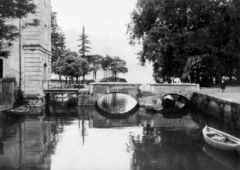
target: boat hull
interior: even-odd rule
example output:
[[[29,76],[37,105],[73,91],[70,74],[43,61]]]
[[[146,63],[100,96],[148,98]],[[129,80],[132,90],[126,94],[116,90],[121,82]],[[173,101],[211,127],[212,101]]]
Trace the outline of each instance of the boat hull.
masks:
[[[155,104],[151,105],[146,105],[145,108],[147,111],[154,111],[154,112],[162,110],[164,108],[160,105],[156,105]]]
[[[215,148],[226,151],[237,151],[237,149],[240,145],[240,139],[237,138],[221,131],[215,129],[210,127],[205,126],[202,132],[203,132],[204,139],[206,142],[206,143]],[[223,136],[224,137],[228,138],[232,143],[227,143],[219,141],[217,141],[211,138],[210,136],[215,134],[219,134]]]
[[[21,106],[14,108],[3,111],[3,114],[6,116],[17,116],[15,117],[20,116],[24,116],[28,114],[29,114],[29,108],[30,110],[29,105],[23,105],[25,106]]]

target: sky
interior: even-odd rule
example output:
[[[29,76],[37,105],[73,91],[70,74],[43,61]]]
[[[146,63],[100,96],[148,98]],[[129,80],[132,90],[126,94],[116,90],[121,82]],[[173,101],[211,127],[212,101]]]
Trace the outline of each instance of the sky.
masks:
[[[129,36],[127,33],[127,25],[131,20],[131,13],[135,7],[137,0],[66,0],[51,0],[52,7],[52,11],[57,12],[57,21],[62,30],[65,34],[66,40],[66,46],[72,50],[77,52],[79,48],[78,46],[80,43],[78,40],[84,25],[85,29],[85,34],[87,35],[90,42],[91,52],[88,54],[98,54],[104,57],[108,55],[111,57],[117,56],[126,61],[128,69],[128,73],[124,74],[119,74],[119,77],[125,78],[129,83],[153,83],[152,72],[152,68],[151,63],[144,67],[139,65],[139,61],[136,54],[140,51],[140,45],[136,46],[129,45]],[[98,71],[97,75],[97,79],[103,78],[103,71]],[[92,74],[91,74],[86,78],[92,78]]]

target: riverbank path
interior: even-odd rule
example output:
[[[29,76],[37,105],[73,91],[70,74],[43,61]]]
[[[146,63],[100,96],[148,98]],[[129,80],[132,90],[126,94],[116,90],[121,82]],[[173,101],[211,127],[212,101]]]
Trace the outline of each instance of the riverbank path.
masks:
[[[201,87],[199,93],[206,94],[209,96],[210,96],[224,100],[231,102],[238,103],[240,104],[240,86],[227,86],[224,92],[223,93],[219,87]]]

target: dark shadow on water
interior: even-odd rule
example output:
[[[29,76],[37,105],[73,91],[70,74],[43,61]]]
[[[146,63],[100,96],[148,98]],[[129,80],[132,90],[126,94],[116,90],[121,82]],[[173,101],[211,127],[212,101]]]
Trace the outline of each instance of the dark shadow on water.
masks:
[[[133,108],[129,111],[124,113],[111,113],[104,110],[100,108],[97,104],[96,102],[95,107],[97,112],[101,115],[108,119],[126,119],[133,115],[137,112],[139,108],[139,104],[138,104]]]
[[[186,107],[187,108],[181,109],[176,109],[172,108],[174,109],[168,108],[164,108],[161,112],[160,110],[160,114],[162,114],[164,118],[168,119],[171,118],[175,119],[180,118],[182,118],[187,115],[191,113],[191,109]]]

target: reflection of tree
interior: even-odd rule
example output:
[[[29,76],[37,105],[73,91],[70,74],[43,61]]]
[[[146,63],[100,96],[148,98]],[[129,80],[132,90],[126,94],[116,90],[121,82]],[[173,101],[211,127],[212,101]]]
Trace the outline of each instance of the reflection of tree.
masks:
[[[158,154],[157,149],[158,151],[161,146],[161,138],[160,133],[153,133],[149,134],[147,133],[142,136],[138,135],[131,134],[129,137],[129,144],[127,144],[127,150],[128,152],[133,151],[133,155],[132,162],[131,166],[133,170],[150,169],[148,168],[152,169],[151,168],[150,162],[153,162],[157,156]]]
[[[86,122],[84,118],[81,120],[79,118],[79,128],[82,128],[81,132],[82,140],[82,144],[84,145],[85,140],[85,136],[87,136],[87,130],[85,126],[85,122]]]
[[[168,128],[161,128],[159,129],[155,129],[155,133],[143,134],[142,136],[138,135],[131,134],[129,137],[130,141],[127,145],[127,151],[132,153],[132,163],[131,161],[132,170],[142,170],[149,169],[147,170],[156,169],[184,169],[188,170],[197,169],[201,169],[202,163],[203,166],[208,168],[210,164],[205,160],[209,159],[202,154],[202,145],[199,140],[200,134],[196,135],[194,131],[177,130],[177,129],[172,130]]]

